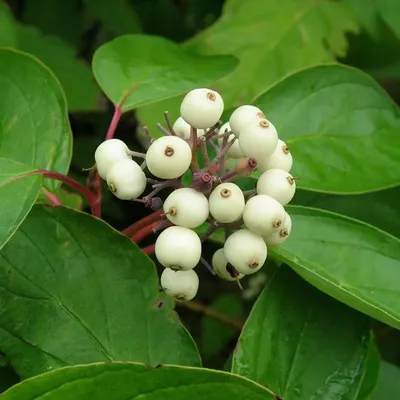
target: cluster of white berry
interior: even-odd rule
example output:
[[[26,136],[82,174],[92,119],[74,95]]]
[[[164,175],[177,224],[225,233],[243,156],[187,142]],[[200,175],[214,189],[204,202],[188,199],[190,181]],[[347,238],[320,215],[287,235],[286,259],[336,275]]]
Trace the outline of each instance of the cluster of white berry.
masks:
[[[203,88],[190,91],[182,101],[180,111],[181,117],[172,125],[166,112],[167,129],[158,124],[165,136],[154,140],[145,126],[151,144],[145,154],[133,152],[119,139],[111,139],[104,142],[96,149],[95,158],[98,174],[106,181],[111,191],[120,199],[141,201],[155,209],[162,207],[165,219],[171,226],[164,229],[155,242],[155,255],[160,264],[165,268],[161,276],[161,286],[164,292],[178,301],[187,301],[193,299],[198,291],[199,280],[194,268],[201,262],[223,279],[238,282],[243,276],[255,273],[263,266],[267,257],[267,247],[281,244],[291,233],[291,218],[283,207],[293,199],[296,188],[295,178],[289,173],[293,162],[288,146],[278,136],[276,129],[259,108],[251,105],[243,105],[232,113],[228,122],[221,126],[221,118],[224,106],[221,96],[213,90]],[[202,257],[202,242],[218,228],[225,229],[226,239],[223,247],[215,252],[212,259],[212,268]],[[261,173],[253,190],[243,192],[233,181],[241,177],[250,175],[256,168]],[[161,190],[169,187],[175,189],[163,202],[155,195]],[[189,169],[192,173],[192,184],[186,187],[182,182],[182,177]],[[210,228],[200,236],[194,230],[207,222]],[[197,159],[197,152],[202,152],[205,166],[200,169]],[[153,192],[140,199],[148,183],[152,184]],[[164,181],[147,178],[144,172],[145,167],[155,177]],[[140,166],[131,157],[140,157],[144,159]],[[212,160],[208,154],[211,148],[216,154]]]

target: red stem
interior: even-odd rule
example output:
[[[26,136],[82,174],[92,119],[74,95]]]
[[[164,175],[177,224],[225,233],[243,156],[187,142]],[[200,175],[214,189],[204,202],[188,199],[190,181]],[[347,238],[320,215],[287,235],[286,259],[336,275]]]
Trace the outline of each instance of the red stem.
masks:
[[[146,237],[152,233],[154,228],[156,228],[159,224],[161,222],[154,222],[143,228],[134,234],[130,239],[136,243],[138,243],[141,241]]]
[[[49,201],[50,201],[53,206],[62,206],[62,204],[61,202],[56,195],[47,190],[46,188],[42,187],[42,190],[45,195]]]
[[[140,230],[148,225],[157,221],[161,221],[163,217],[162,218],[162,214],[165,212],[161,209],[160,209],[145,217],[131,225],[121,232],[127,236],[131,237]]]
[[[106,136],[105,140],[108,140],[113,138],[120,119],[122,115],[122,110],[120,106],[116,104],[113,116],[108,130]]]
[[[155,244],[151,244],[153,245],[149,245],[143,248],[141,248],[141,251],[146,254],[149,255],[154,254],[155,250]]]
[[[97,217],[100,217],[99,208],[100,204],[97,201],[96,197],[89,189],[82,185],[78,182],[67,176],[57,172],[49,171],[41,169],[33,172],[33,174],[42,174],[46,178],[58,180],[75,189],[84,196],[87,200],[91,208],[92,214]]]

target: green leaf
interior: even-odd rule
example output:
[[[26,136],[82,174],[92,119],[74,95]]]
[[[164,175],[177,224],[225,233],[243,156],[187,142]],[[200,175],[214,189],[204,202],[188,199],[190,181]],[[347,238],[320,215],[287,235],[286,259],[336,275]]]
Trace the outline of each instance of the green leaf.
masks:
[[[21,176],[33,172],[35,169],[15,161],[4,158],[0,158],[0,250],[16,231],[32,207],[35,202],[42,184],[43,180],[41,175],[31,175]]]
[[[365,374],[363,378],[361,387],[356,400],[368,400],[376,387],[380,371],[381,363],[381,359],[380,355],[379,350],[372,336],[371,337],[370,344],[367,358],[365,370]]]
[[[80,0],[57,1],[51,0],[29,0],[24,5],[22,19],[25,24],[34,25],[44,34],[55,35],[72,44],[78,45],[82,31],[83,21],[83,14],[81,10]]]
[[[395,34],[400,38],[400,10],[399,3],[395,0],[376,0],[376,6],[381,16]]]
[[[297,206],[288,206],[287,211],[291,215],[293,223],[293,229],[288,240],[278,247],[270,247],[270,254],[289,265],[304,278],[318,288],[335,298],[360,311],[395,328],[400,329],[400,289],[398,283],[400,279],[400,240],[376,228],[356,220],[333,213],[321,210]]]
[[[281,0],[278,7],[276,0],[246,0],[230,0],[225,3],[222,17],[213,25],[186,43],[186,47],[197,54],[212,55],[231,54],[240,58],[240,66],[231,74],[216,84],[216,89],[220,91],[227,107],[237,106],[251,101],[271,85],[286,75],[302,68],[334,60],[336,56],[344,56],[347,49],[346,32],[357,32],[358,27],[351,9],[344,4],[325,0]]]
[[[133,33],[139,33],[142,29],[140,20],[134,8],[130,5],[128,0],[114,0],[111,6],[108,0],[86,0],[85,5],[90,12],[101,21],[106,29],[118,35]]]
[[[367,358],[369,338],[369,319],[361,314],[325,295],[307,283],[287,267],[280,267],[269,279],[265,288],[255,304],[242,332],[233,359],[232,372],[252,379],[269,388],[281,398],[288,400],[302,400],[317,399],[346,400],[355,399],[361,384]]]
[[[359,21],[361,26],[370,34],[372,38],[377,39],[379,35],[379,23],[377,9],[377,2],[374,0],[343,0],[352,10]],[[351,51],[351,45],[350,48]]]
[[[180,46],[162,37],[137,34],[122,36],[100,47],[95,53],[93,59],[93,72],[99,84],[105,93],[114,104],[120,104],[127,95],[122,111],[126,111],[184,93],[197,87],[205,85],[218,79],[231,72],[237,66],[237,60],[233,57],[201,57],[189,54],[183,51]]]
[[[400,398],[400,369],[396,366],[382,360],[381,367],[381,371],[380,376],[377,387],[372,396],[371,400],[397,399]]]
[[[163,363],[198,366],[200,362],[196,346],[172,309],[172,301],[159,291],[159,281],[154,264],[134,243],[101,221],[89,215],[66,208],[35,206],[21,227],[0,253],[0,296],[1,300],[0,317],[0,348],[20,376],[26,378],[63,366],[105,361],[138,361],[154,366]]]
[[[74,48],[67,43],[55,36],[43,36],[37,28],[18,24],[18,48],[32,54],[37,57],[47,65],[56,75],[65,91],[68,102],[68,107],[70,112],[77,111],[83,112],[97,110],[99,107],[99,102],[101,93],[96,84],[89,67],[86,62],[78,59]]]
[[[294,159],[293,175],[302,177],[298,183],[299,187],[315,191],[347,194],[368,192],[395,186],[400,183],[400,177],[398,135],[400,127],[400,109],[381,88],[369,76],[354,68],[337,65],[329,65],[316,67],[304,70],[288,77],[276,85],[255,101],[277,128],[280,136],[290,146]]]
[[[400,192],[400,187],[396,187],[377,192],[368,193],[360,195],[352,195],[344,196],[327,194],[298,190],[292,205],[300,205],[323,209],[352,217],[372,225],[400,238],[400,210],[399,206]]]
[[[233,339],[234,339],[238,332],[235,328],[210,317],[204,317],[201,322],[202,330],[201,339],[202,337],[202,354],[207,357],[213,356],[219,353]],[[239,298],[231,293],[218,297],[214,302],[210,304],[210,308],[211,308],[228,316],[235,319],[241,319],[243,315],[243,305]]]
[[[71,159],[72,139],[66,106],[66,101],[59,83],[49,69],[32,56],[12,49],[0,49],[0,110],[0,157],[10,158],[30,165],[39,168],[56,171],[62,173],[67,173]],[[49,185],[54,188],[58,185],[52,181]]]
[[[4,400],[37,400],[45,398],[49,400],[89,400],[125,400],[129,399],[158,400],[183,400],[189,398],[193,400],[202,400],[206,398],[212,400],[237,400],[248,399],[255,400],[274,399],[268,390],[246,379],[223,372],[196,368],[187,368],[176,366],[162,366],[156,369],[133,363],[100,363],[96,364],[69,367],[54,371],[26,381],[12,388],[3,395]]]
[[[0,46],[9,47],[15,47],[17,39],[16,36],[16,29],[12,13],[6,4],[0,4]]]

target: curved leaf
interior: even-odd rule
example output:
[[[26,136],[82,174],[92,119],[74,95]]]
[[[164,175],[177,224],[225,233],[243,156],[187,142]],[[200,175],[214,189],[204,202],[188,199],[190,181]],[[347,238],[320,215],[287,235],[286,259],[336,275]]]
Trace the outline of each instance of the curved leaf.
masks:
[[[256,302],[241,334],[233,359],[232,372],[248,377],[269,388],[281,398],[288,400],[307,400],[311,399],[350,400],[356,399],[365,371],[367,359],[369,339],[369,322],[368,318],[324,294],[307,283],[287,267],[280,267],[269,279],[265,288]]]
[[[100,47],[95,53],[93,59],[93,72],[99,84],[105,93],[114,104],[120,104],[126,95],[128,96],[122,108],[125,111],[181,94],[200,86],[208,84],[231,72],[237,66],[237,60],[233,57],[224,56],[216,57],[202,57],[191,55],[183,51],[180,46],[164,38],[155,36],[135,34],[122,36]]]
[[[35,169],[15,161],[4,158],[0,158],[0,250],[15,232],[31,209],[36,200],[43,181],[42,175],[29,175],[29,173],[35,171]]]
[[[267,116],[276,126],[281,137],[291,148],[294,158],[293,174],[302,177],[298,183],[299,187],[316,191],[338,193],[359,193],[391,187],[400,184],[400,148],[398,144],[400,129],[400,109],[380,87],[369,76],[354,68],[337,65],[329,65],[311,68],[291,75],[273,87],[255,101],[256,105],[263,109]]]
[[[326,211],[304,207],[290,206],[287,209],[293,220],[293,230],[288,240],[281,245],[270,249],[270,253],[288,264],[305,279],[324,292],[356,309],[400,330],[400,262],[400,240],[376,228],[356,220]]]
[[[159,291],[159,283],[155,265],[128,238],[118,233],[101,221],[89,215],[61,207],[35,206],[24,223],[0,253],[0,348],[20,376],[24,378],[39,374],[62,366],[113,360],[142,362],[153,366],[162,363],[174,363],[184,365],[200,365],[199,357],[195,344],[172,310],[172,301]]]
[[[35,58],[22,52],[10,49],[0,49],[0,110],[0,156],[22,162],[32,166],[64,173],[68,171],[71,158],[72,146],[72,137],[69,124],[65,98],[58,82],[51,71]],[[50,182],[49,186],[54,188],[58,183]]]
[[[274,398],[268,390],[244,378],[226,373],[211,370],[173,366],[160,366],[160,368],[150,368],[141,364],[129,363],[98,363],[100,364],[85,365],[63,368],[25,381],[15,386],[1,396],[6,400],[38,400],[44,397],[48,400],[85,400],[89,399],[98,400],[122,400],[133,399],[154,400],[185,400],[189,398],[193,400],[202,400],[206,398],[212,400],[240,400],[244,399],[261,400]]]

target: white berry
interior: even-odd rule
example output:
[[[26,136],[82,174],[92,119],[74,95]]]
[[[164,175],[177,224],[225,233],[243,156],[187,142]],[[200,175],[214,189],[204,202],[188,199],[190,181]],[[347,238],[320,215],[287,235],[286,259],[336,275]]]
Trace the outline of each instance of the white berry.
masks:
[[[99,174],[102,179],[106,179],[107,174],[111,167],[118,161],[125,159],[132,159],[129,155],[129,149],[126,144],[122,141],[118,139],[110,139],[101,143],[97,148],[94,155],[96,163],[97,170]]]
[[[284,206],[290,202],[293,198],[296,190],[296,184],[294,179],[292,175],[284,170],[278,169],[272,169],[266,171],[262,173],[257,182],[257,193],[271,196]]]
[[[240,140],[240,148],[246,157],[251,157],[256,159],[266,157],[273,153],[278,143],[278,134],[273,124],[266,119],[252,119],[241,129]]]
[[[229,264],[224,252],[223,248],[217,250],[214,254],[212,258],[212,265],[217,275],[221,278],[228,281],[236,281],[244,277],[244,274],[240,274],[234,267]]]
[[[257,120],[265,117],[264,113],[258,108],[254,106],[250,105],[242,105],[233,111],[230,117],[229,122],[233,133],[238,137],[240,136],[241,130],[248,122],[248,121],[253,119]]]
[[[224,223],[231,223],[236,221],[242,216],[245,205],[245,199],[242,190],[236,184],[227,182],[219,185],[212,191],[209,197],[209,206],[211,215],[219,222]]]
[[[164,230],[157,239],[155,245],[155,256],[162,266],[176,270],[189,270],[194,268],[200,261],[202,248],[201,241],[198,235],[193,231],[187,228],[178,226],[173,226]]]
[[[181,138],[186,140],[190,138],[191,126],[181,117],[179,117],[175,122],[173,125],[173,129],[177,136]],[[207,131],[207,129],[198,129],[197,132],[197,137],[201,137],[205,135]]]
[[[145,173],[144,173],[139,165],[132,159],[123,159],[115,163],[114,163],[108,172],[106,178],[108,186],[112,193],[118,198],[122,200],[132,200],[138,198],[145,190],[147,182]]]
[[[243,214],[243,221],[247,228],[258,235],[267,235],[278,230],[285,222],[286,214],[285,210],[279,202],[270,196],[266,195],[256,195],[248,200],[245,206]]]
[[[291,232],[292,225],[292,221],[290,215],[286,213],[286,218],[284,223],[278,231],[265,236],[263,236],[264,240],[268,247],[269,246],[276,246],[281,244],[285,241],[286,241],[289,236]]]
[[[164,136],[155,140],[148,149],[146,155],[146,161],[147,167],[152,174],[157,177],[163,179],[173,179],[182,176],[188,169],[190,165],[192,157],[192,152],[188,143],[184,140],[176,136]]]
[[[164,292],[168,295],[172,297],[177,301],[181,302],[188,301],[192,300],[196,295],[198,290],[199,284],[199,280],[198,276],[194,270],[182,271],[174,271],[168,268],[162,272],[160,282],[162,288]]]
[[[262,237],[254,233],[247,229],[240,229],[229,236],[226,240],[224,246],[224,253],[229,263],[240,273],[247,275],[257,272],[265,263],[267,256],[267,247]]]
[[[181,102],[180,113],[183,119],[189,124],[198,129],[207,129],[207,128],[215,125],[219,120],[223,112],[224,106],[223,100],[219,93],[206,88],[201,88],[190,91]]]
[[[193,229],[204,223],[207,219],[209,215],[209,205],[207,197],[203,194],[191,188],[181,188],[172,192],[166,199],[164,203],[163,209],[167,217],[173,224]]]
[[[244,157],[244,155],[240,147],[239,143],[239,139],[236,139],[232,145],[229,148],[227,152],[227,156],[234,159],[238,159]],[[228,122],[221,126],[219,133],[220,134],[226,133],[232,130],[230,127],[229,122]],[[233,133],[228,136],[228,139],[224,142],[227,144],[236,137]],[[224,138],[219,138],[218,140],[220,147],[223,146],[224,140]]]
[[[285,142],[279,139],[277,146],[273,153],[269,156],[263,157],[257,159],[257,167],[258,171],[262,173],[270,169],[275,169],[275,168],[284,170],[290,173],[293,163],[293,158],[288,147]]]

